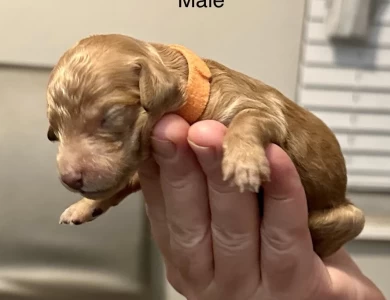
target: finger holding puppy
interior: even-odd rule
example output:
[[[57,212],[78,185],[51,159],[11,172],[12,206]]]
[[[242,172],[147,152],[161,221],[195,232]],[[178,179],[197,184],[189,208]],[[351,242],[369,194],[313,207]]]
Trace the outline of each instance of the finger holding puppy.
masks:
[[[188,144],[187,137],[189,126],[187,122],[177,115],[167,115],[156,126],[153,132],[152,140],[153,156],[159,167],[159,183],[153,178],[144,177],[146,171],[142,165],[140,175],[141,183],[146,192],[145,198],[148,208],[148,214],[156,239],[163,249],[169,249],[170,253],[166,258],[179,272],[185,281],[191,281],[195,289],[203,289],[210,283],[213,277],[213,268],[209,222],[210,214],[208,206],[207,188],[204,175],[194,154]],[[162,218],[161,213],[164,209],[167,227],[157,228],[161,222]]]
[[[215,273],[214,278],[216,285],[225,287],[226,296],[237,294],[244,298],[246,298],[257,289],[260,280],[259,233],[260,224],[258,199],[255,194],[249,191],[241,192],[239,187],[224,180],[221,165],[223,161],[223,143],[228,129],[219,122],[211,121],[202,121],[193,125],[189,131],[188,138],[190,145],[197,157],[207,178],[208,194],[208,199],[210,207],[211,219],[210,227],[211,227]]]

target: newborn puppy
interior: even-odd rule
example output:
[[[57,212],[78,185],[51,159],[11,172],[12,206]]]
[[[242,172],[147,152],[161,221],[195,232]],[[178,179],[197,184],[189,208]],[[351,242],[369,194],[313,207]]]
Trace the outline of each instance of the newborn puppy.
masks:
[[[333,133],[322,121],[270,86],[209,59],[201,59],[185,47],[144,42],[127,36],[113,34],[91,36],[80,41],[63,55],[51,73],[47,91],[47,113],[50,125],[47,135],[50,141],[59,141],[57,161],[61,181],[70,190],[86,197],[69,207],[61,216],[60,223],[81,224],[92,220],[140,189],[137,170],[141,162],[150,156],[150,136],[154,125],[166,113],[179,113],[190,123],[200,120],[212,119],[220,122],[228,127],[223,146],[224,151],[222,170],[225,180],[231,180],[241,191],[248,190],[257,192],[262,183],[269,180],[270,172],[264,149],[271,143],[277,144],[289,154],[299,173],[307,196],[309,215],[309,224],[315,252],[322,257],[330,255],[361,232],[365,222],[363,213],[346,198],[347,179],[345,162],[339,145]]]

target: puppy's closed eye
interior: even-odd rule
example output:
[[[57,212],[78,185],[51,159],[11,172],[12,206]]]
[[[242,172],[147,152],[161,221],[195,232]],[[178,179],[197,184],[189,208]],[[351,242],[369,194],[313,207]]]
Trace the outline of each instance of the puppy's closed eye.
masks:
[[[104,115],[101,121],[101,126],[104,127],[113,127],[122,125],[124,122],[124,114],[123,110],[124,108],[119,106],[115,106],[107,111]]]
[[[54,131],[54,129],[50,126],[47,132],[47,137],[49,141],[54,142],[58,141],[58,138]]]
[[[101,124],[102,128],[113,130],[120,130],[128,127],[135,118],[134,113],[135,115],[135,109],[132,107],[124,105],[115,105],[106,111],[106,112],[101,120]]]

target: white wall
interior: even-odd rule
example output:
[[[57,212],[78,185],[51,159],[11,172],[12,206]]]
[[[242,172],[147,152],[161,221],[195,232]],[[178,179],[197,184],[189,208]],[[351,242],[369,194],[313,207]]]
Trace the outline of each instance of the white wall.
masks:
[[[275,85],[292,97],[295,88],[300,29],[303,15],[303,0],[286,1],[282,0],[247,0],[243,1],[225,0],[225,6],[220,9],[204,9],[178,8],[178,0],[150,0],[146,1],[136,0],[117,0],[113,1],[95,0],[92,6],[88,0],[41,0],[37,1],[23,0],[0,0],[0,62],[20,64],[53,65],[62,52],[80,38],[93,33],[123,33],[147,40],[172,43],[182,43],[197,51],[201,55],[216,59],[249,74],[263,79],[267,82]]]

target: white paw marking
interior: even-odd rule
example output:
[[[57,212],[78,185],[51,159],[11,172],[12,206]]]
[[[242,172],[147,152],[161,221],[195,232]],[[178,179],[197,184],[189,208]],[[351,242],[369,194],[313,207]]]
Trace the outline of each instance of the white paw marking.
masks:
[[[87,199],[83,199],[73,204],[64,211],[60,217],[59,224],[80,225],[84,223],[92,221],[105,212],[106,209],[104,209],[99,201],[96,201]]]
[[[223,181],[231,180],[231,182],[239,188],[240,192],[249,191],[258,193],[262,183],[270,180],[270,171],[269,164],[262,147],[258,146],[252,146],[247,148],[247,151],[243,151],[241,147],[232,147],[226,148],[222,162],[222,167]]]

